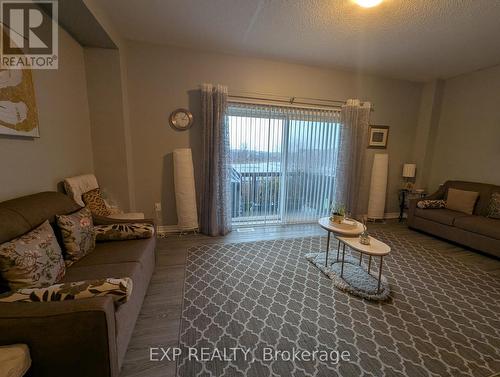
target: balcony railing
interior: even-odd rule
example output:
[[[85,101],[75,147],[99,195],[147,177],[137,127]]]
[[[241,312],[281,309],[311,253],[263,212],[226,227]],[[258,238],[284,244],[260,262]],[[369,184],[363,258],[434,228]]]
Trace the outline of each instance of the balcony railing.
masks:
[[[275,171],[250,171],[239,172],[233,167],[231,177],[232,217],[234,225],[243,224],[292,223],[303,223],[312,222],[329,213],[330,201],[329,196],[323,194],[330,192],[333,187],[334,181],[333,175],[302,171],[296,171],[283,173]]]

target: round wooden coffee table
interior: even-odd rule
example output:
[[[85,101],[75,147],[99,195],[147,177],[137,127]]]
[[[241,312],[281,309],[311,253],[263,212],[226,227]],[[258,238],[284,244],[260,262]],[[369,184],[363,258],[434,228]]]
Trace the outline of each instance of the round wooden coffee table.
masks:
[[[340,276],[343,277],[344,262],[345,254],[345,245],[349,246],[353,250],[358,251],[360,255],[359,265],[361,266],[363,253],[369,256],[368,270],[368,274],[370,274],[371,262],[372,256],[380,256],[380,262],[378,274],[378,279],[377,294],[380,290],[382,271],[383,257],[389,254],[391,250],[390,246],[370,236],[370,244],[368,245],[361,244],[358,237],[337,237],[338,241],[342,243],[343,245],[341,272]]]
[[[331,222],[329,217],[319,218],[318,223],[319,225],[328,232],[326,249],[325,266],[326,268],[328,265],[328,258],[331,234],[333,233],[334,237],[338,239],[339,236],[348,237],[356,237],[360,235],[364,230],[363,224],[355,220],[350,219],[347,221],[353,222],[353,225],[349,225],[345,223],[340,224]],[[338,241],[337,256],[337,261],[339,260],[340,248],[340,241]]]

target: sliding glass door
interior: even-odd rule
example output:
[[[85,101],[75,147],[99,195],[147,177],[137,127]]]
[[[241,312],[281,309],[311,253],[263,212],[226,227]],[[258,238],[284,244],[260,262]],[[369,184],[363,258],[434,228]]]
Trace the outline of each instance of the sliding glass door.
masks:
[[[229,127],[230,139],[232,215],[233,225],[254,225],[274,223],[301,223],[314,222],[320,217],[328,214],[334,191],[336,154],[339,129],[339,115],[338,111],[305,109],[231,103],[228,108],[227,119]]]

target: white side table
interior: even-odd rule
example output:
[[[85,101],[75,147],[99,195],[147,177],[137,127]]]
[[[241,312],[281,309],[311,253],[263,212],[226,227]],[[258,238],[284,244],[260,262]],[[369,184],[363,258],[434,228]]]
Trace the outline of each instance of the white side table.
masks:
[[[27,372],[31,365],[31,360],[29,350],[27,345],[23,344],[14,344],[16,345],[0,346],[0,377],[22,377]]]
[[[370,244],[368,245],[361,244],[358,237],[337,237],[338,241],[343,243],[342,262],[341,269],[341,278],[343,274],[345,251],[345,246],[347,245],[352,249],[360,252],[360,259],[359,264],[361,265],[363,253],[369,255],[368,274],[370,274],[371,262],[372,256],[376,256],[380,257],[380,262],[378,274],[378,282],[377,293],[381,292],[380,291],[381,279],[382,271],[383,257],[389,254],[391,250],[390,246],[370,236]]]
[[[339,236],[352,237],[356,237],[360,235],[364,230],[363,224],[355,220],[350,219],[349,221],[353,221],[355,226],[350,226],[346,224],[340,224],[334,223],[330,221],[329,217],[319,218],[318,223],[319,225],[328,232],[326,250],[325,267],[329,266],[328,265],[328,258],[331,232],[338,240]],[[337,260],[339,260],[340,246],[340,242],[339,240],[337,250]]]

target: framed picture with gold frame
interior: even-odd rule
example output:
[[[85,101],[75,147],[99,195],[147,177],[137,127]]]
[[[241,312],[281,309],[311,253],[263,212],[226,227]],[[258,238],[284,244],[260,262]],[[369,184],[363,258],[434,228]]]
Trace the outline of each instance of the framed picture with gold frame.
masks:
[[[27,69],[20,70],[16,69],[0,69],[0,135],[18,136],[35,138],[40,137],[39,130],[37,109],[31,71]]]
[[[389,126],[377,125],[369,125],[369,137],[368,148],[374,148],[383,149],[387,148],[388,139],[389,133]]]

